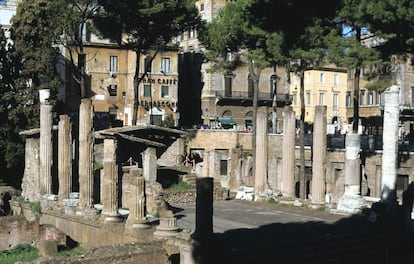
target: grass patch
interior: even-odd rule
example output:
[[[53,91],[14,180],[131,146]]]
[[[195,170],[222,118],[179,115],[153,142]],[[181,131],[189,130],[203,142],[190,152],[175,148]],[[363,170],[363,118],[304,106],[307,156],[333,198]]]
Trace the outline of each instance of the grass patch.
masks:
[[[65,257],[74,256],[82,255],[86,253],[86,249],[85,249],[78,245],[79,246],[73,247],[75,248],[65,249],[63,250],[58,252],[56,255],[57,256],[61,256]]]
[[[186,190],[191,188],[191,186],[187,183],[183,181],[182,181],[181,177],[180,180],[176,183],[173,184],[166,189],[169,190]]]
[[[277,200],[276,200],[272,197],[267,200],[267,202],[271,204],[277,204],[278,203]]]
[[[13,264],[18,261],[23,262],[27,262],[32,261],[38,258],[39,257],[39,253],[37,249],[33,247],[28,244],[21,244],[23,245],[18,245],[12,249],[8,250],[4,250],[0,251],[0,263],[5,264]]]
[[[36,202],[30,202],[29,204],[31,209],[33,213],[37,215],[40,214],[41,210],[40,202],[38,201]]]

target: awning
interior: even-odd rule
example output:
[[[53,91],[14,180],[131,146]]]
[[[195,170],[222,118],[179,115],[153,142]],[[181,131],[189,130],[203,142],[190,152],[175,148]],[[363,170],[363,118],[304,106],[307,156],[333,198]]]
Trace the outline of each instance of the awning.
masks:
[[[231,117],[221,117],[223,118],[218,118],[218,122],[219,122],[223,125],[236,125],[236,121]]]

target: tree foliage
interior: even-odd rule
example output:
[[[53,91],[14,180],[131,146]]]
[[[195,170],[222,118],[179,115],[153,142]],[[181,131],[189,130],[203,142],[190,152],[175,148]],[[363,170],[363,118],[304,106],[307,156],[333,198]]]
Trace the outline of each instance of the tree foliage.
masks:
[[[19,92],[16,88],[15,80],[18,76],[19,72],[19,62],[14,55],[14,47],[12,42],[6,38],[4,30],[0,27],[0,120],[1,124],[0,131],[0,168],[5,167],[9,168],[18,164],[21,160],[22,155],[24,151],[21,138],[18,133],[28,122],[26,116],[21,111],[19,96]]]

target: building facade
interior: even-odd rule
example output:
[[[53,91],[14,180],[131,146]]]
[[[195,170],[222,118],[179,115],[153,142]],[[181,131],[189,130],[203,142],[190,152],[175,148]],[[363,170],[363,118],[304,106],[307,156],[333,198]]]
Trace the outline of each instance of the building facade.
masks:
[[[137,55],[134,51],[107,39],[102,39],[93,34],[85,34],[84,44],[86,83],[86,96],[91,98],[96,113],[108,113],[112,125],[132,125],[134,98],[138,101],[137,124],[159,124],[169,118],[177,123],[178,79],[178,49],[173,47],[166,47],[157,53],[150,51],[146,54],[140,54],[138,75],[141,80],[137,89],[135,89],[134,77],[137,63]],[[79,83],[71,76],[73,72],[69,70],[66,76],[69,88],[66,92],[66,102],[70,109],[77,109],[80,102],[80,94]],[[78,54],[74,55],[75,61],[77,65]],[[66,58],[71,53],[66,50]],[[151,54],[156,54],[153,59]],[[67,65],[67,69],[72,68]]]
[[[305,122],[312,124],[314,121],[315,107],[318,105],[327,105],[327,123],[332,125],[338,131],[343,128],[348,124],[346,99],[348,86],[348,77],[347,70],[334,67],[326,67],[316,70],[309,70],[304,72],[304,92],[305,114]],[[300,119],[300,78],[292,72],[291,74],[290,93],[292,96],[292,105],[298,119]]]

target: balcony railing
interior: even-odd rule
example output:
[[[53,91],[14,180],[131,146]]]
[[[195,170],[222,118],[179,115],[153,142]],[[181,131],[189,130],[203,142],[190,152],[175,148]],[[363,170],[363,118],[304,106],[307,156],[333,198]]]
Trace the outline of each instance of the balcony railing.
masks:
[[[248,99],[253,100],[253,92],[246,92],[234,91],[228,92],[224,91],[224,92],[220,91],[216,91],[216,96],[221,98],[234,99]],[[276,94],[276,101],[283,102],[291,102],[292,96],[288,94]],[[258,96],[258,100],[273,100],[274,93],[259,93]]]

